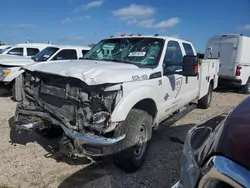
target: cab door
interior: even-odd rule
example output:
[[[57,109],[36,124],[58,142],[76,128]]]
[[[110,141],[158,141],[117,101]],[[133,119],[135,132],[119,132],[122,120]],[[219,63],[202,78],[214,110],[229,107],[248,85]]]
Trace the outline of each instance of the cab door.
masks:
[[[163,101],[161,105],[161,108],[163,112],[163,115],[165,118],[170,114],[174,112],[179,109],[182,105],[182,102],[185,98],[185,92],[184,87],[185,81],[183,76],[177,73],[183,70],[181,65],[183,60],[183,55],[179,42],[175,41],[168,41],[167,46],[165,51],[165,55],[163,64],[164,68],[168,73],[163,76],[162,81],[162,94],[161,94],[164,100]],[[174,63],[175,65],[168,66]]]

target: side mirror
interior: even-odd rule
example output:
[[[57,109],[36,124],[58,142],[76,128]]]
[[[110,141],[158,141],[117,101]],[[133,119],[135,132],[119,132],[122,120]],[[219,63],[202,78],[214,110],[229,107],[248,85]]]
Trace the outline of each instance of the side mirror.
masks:
[[[184,76],[194,77],[198,76],[198,62],[199,64],[198,58],[197,56],[189,55],[185,55],[183,58],[183,66],[181,74]]]

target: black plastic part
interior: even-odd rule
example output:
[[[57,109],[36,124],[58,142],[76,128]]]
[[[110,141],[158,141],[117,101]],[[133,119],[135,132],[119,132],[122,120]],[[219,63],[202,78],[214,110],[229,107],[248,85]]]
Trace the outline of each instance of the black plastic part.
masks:
[[[186,55],[185,57],[184,55],[183,62],[183,66],[182,75],[185,76],[197,76],[198,74],[198,72],[195,72],[195,67],[199,66],[198,65],[198,57],[196,56],[190,55]]]

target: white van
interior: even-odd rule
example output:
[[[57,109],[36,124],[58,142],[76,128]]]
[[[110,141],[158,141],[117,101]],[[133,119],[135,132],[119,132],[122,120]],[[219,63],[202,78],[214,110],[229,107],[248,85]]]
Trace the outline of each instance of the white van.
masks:
[[[4,50],[1,54],[1,56],[3,55],[7,55],[24,56],[31,57],[35,55],[39,52],[51,44],[41,43],[20,43],[22,44],[17,44],[13,46],[10,48]],[[6,56],[5,56],[6,58],[8,57]]]
[[[216,58],[220,58],[219,85],[224,86],[237,87],[241,88],[245,94],[250,94],[250,50],[249,52],[250,46],[250,37],[234,34],[229,35],[220,35],[212,37],[208,42],[207,45],[204,57],[205,59]]]

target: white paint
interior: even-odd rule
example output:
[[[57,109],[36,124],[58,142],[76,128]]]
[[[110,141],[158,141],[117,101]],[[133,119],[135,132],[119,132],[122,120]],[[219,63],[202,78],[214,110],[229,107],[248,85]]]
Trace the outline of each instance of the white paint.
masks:
[[[108,83],[118,84],[118,87],[112,86],[111,90],[122,88],[122,98],[119,94],[119,99],[111,116],[111,121],[116,122],[125,121],[127,115],[134,105],[144,99],[149,99],[153,100],[157,108],[157,116],[154,122],[159,123],[164,120],[177,110],[188,104],[195,99],[199,99],[203,97],[207,94],[209,85],[211,80],[215,78],[215,88],[217,87],[217,83],[219,67],[219,60],[203,60],[199,66],[199,79],[196,77],[189,77],[187,78],[179,74],[167,75],[155,79],[133,80],[133,76],[141,76],[145,75],[149,78],[152,73],[160,72],[163,76],[163,62],[168,42],[170,41],[176,41],[180,44],[183,55],[186,55],[184,48],[182,44],[184,42],[190,44],[196,56],[196,52],[191,42],[169,37],[162,37],[144,36],[142,37],[160,38],[165,41],[164,46],[158,66],[154,69],[148,68],[140,68],[135,65],[118,63],[105,61],[85,60],[58,61],[51,63],[44,62],[25,67],[27,69],[31,71],[37,71],[51,74],[77,78],[89,85],[98,85]],[[164,100],[166,95],[168,95],[168,99]],[[130,36],[134,38],[138,36]],[[206,79],[209,75],[209,80]],[[175,84],[179,85],[176,88]]]

